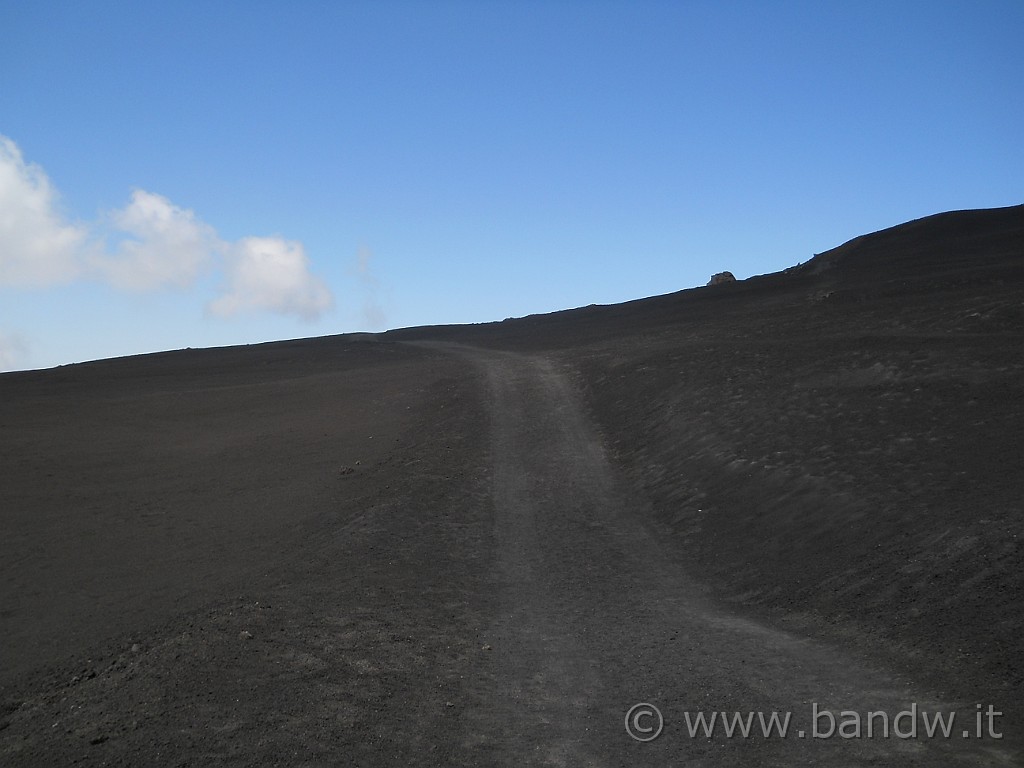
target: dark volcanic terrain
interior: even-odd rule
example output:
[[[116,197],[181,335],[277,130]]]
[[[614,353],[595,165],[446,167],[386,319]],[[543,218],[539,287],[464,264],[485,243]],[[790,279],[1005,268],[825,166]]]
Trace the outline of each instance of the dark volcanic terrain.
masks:
[[[856,239],[784,272],[622,304],[472,326],[430,327],[232,348],[180,351],[0,376],[0,766],[375,765],[1024,766],[1024,513],[1021,508],[1024,407],[1024,207],[941,214]],[[789,735],[690,735],[688,725],[699,712],[792,713]],[[904,738],[867,732],[867,712],[897,713],[957,713],[951,736]],[[665,730],[651,742],[634,741],[624,727],[627,710],[643,701],[661,709]],[[845,710],[862,716],[861,738],[812,738]],[[998,737],[977,730],[977,714],[992,705]]]

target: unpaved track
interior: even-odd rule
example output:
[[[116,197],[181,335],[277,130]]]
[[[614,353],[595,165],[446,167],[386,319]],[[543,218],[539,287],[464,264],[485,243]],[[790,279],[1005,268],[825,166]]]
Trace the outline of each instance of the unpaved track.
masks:
[[[714,604],[671,537],[651,527],[654,515],[620,475],[560,365],[544,358],[432,343],[435,352],[390,375],[381,391],[372,368],[350,388],[357,405],[331,412],[338,391],[335,380],[296,383],[284,400],[306,424],[252,479],[236,474],[251,499],[278,479],[322,485],[301,519],[283,487],[265,504],[266,527],[238,531],[234,561],[204,568],[218,578],[211,602],[179,612],[153,609],[150,624],[137,624],[127,610],[151,599],[152,579],[120,592],[127,618],[90,625],[98,640],[76,641],[68,661],[40,658],[38,669],[0,688],[0,766],[98,765],[443,766],[971,766],[1014,765],[1003,742],[988,740],[800,739],[798,730],[812,731],[811,707],[895,714],[915,703],[928,712],[940,706],[927,695],[840,650],[743,619]],[[789,738],[689,738],[684,712],[793,712]],[[624,730],[625,711],[638,702],[651,702],[665,714],[664,732],[651,743],[634,742]],[[241,408],[209,398],[203,402],[221,418],[206,438],[232,437],[261,454],[236,428]],[[232,517],[223,497],[207,492],[211,523]],[[955,734],[974,723],[974,701],[954,705],[963,714]],[[340,437],[330,431],[325,413],[337,421],[358,417]],[[326,480],[323,473],[360,459],[359,470]],[[175,594],[193,603],[201,598],[184,583]],[[146,422],[127,421],[123,428],[132,435]],[[266,425],[270,434],[284,433],[277,421]],[[274,519],[289,531],[273,537]],[[168,509],[188,502],[173,494]],[[202,553],[182,546],[182,556]]]
[[[731,614],[707,600],[700,585],[687,575],[670,541],[661,541],[645,522],[645,505],[619,479],[564,373],[547,359],[457,346],[441,347],[485,368],[490,389],[496,558],[494,578],[500,608],[485,638],[495,656],[480,707],[464,711],[465,748],[494,765],[860,766],[1017,765],[999,741],[962,739],[962,730],[974,728],[975,703],[944,704],[835,648],[779,631]],[[924,711],[959,709],[954,739],[899,738],[811,739],[813,702],[822,710],[861,712],[884,711],[891,717],[915,703]],[[788,738],[689,738],[684,712],[792,712]],[[654,703],[665,716],[664,732],[651,743],[636,742],[625,732],[625,712],[638,701]]]

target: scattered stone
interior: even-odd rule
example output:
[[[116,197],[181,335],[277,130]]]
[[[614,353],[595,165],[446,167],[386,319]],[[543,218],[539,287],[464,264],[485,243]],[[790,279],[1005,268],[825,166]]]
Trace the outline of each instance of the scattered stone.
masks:
[[[482,650],[487,651],[488,651],[492,650],[492,646],[489,644],[485,644],[482,646]]]
[[[354,473],[354,468],[350,466],[342,466],[339,471],[339,475],[348,475]]]
[[[100,734],[90,739],[90,745],[98,745],[103,743],[107,741],[109,737],[103,734]]]
[[[253,635],[247,630],[242,630],[239,634],[239,639],[244,641],[252,639]]]
[[[137,653],[141,652],[142,648],[142,646],[138,643],[133,643],[130,648],[131,653]]]

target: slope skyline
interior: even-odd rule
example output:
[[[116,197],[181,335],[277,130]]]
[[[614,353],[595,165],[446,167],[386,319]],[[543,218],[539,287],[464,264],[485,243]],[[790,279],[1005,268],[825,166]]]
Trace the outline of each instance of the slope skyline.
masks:
[[[830,8],[798,3],[722,8],[702,5],[397,3],[287,6],[278,3],[126,9],[100,2],[81,9],[44,3],[0,12],[12,43],[0,51],[0,136],[0,371],[185,347],[218,346],[386,328],[496,320],[596,303],[614,303],[696,286],[725,268],[742,278],[781,270],[859,235],[938,212],[1019,204],[1024,152],[1015,136],[1024,111],[1016,96],[1024,9],[1011,2],[974,7],[917,3]]]
[[[7,642],[0,677],[0,761],[13,766],[187,764],[548,765],[567,754],[588,765],[675,764],[735,765],[1020,765],[1024,750],[1024,611],[1024,535],[1018,466],[1024,432],[1024,304],[1024,206],[934,215],[855,239],[784,272],[640,300],[484,324],[430,327],[148,355],[0,376],[0,510],[0,607]],[[709,710],[792,714],[790,734],[687,735],[686,715]],[[812,736],[822,711],[864,715],[876,730]],[[629,724],[641,701],[666,724],[660,737],[639,745]],[[950,732],[887,733],[925,713],[947,713]]]

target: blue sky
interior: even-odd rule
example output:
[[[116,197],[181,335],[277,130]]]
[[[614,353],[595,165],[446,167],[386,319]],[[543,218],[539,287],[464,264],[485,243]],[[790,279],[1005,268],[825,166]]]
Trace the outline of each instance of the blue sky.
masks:
[[[1024,3],[1018,2],[440,2],[37,2],[0,4],[0,368],[32,368],[134,353],[450,322],[475,322],[648,296],[703,284],[713,272],[729,269],[740,278],[782,269],[857,235],[944,210],[1024,203]]]

